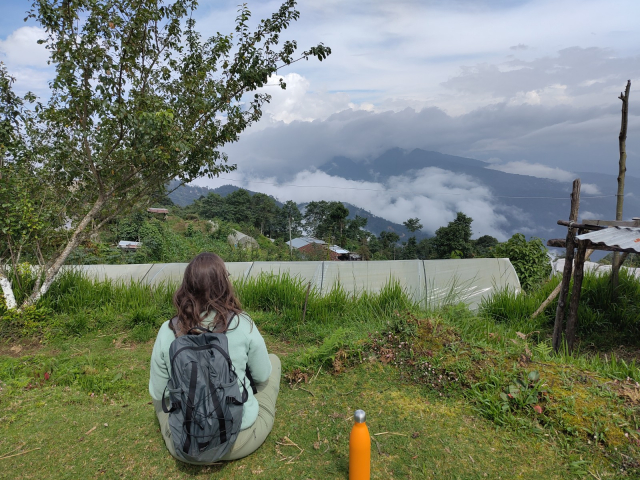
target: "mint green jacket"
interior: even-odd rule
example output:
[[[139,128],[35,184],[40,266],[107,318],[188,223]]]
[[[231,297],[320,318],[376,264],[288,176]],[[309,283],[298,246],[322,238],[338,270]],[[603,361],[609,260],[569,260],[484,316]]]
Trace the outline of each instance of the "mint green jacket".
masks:
[[[242,390],[242,383],[245,379],[247,365],[256,384],[264,382],[269,378],[272,369],[265,343],[257,327],[246,313],[242,313],[231,321],[230,330],[226,332],[228,340],[229,354],[238,377],[238,383]],[[170,346],[175,337],[174,333],[169,327],[169,320],[160,327],[154,346],[151,358],[149,389],[151,396],[154,400],[161,400],[171,372],[169,353]],[[257,418],[259,407],[247,380],[246,383],[249,397],[243,408],[241,430],[251,427]]]

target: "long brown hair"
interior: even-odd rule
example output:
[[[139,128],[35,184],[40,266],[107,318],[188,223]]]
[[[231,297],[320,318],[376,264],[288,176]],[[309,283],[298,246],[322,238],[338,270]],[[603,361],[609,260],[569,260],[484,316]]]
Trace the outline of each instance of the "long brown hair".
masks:
[[[234,292],[224,261],[217,255],[213,253],[200,253],[186,267],[182,284],[174,295],[173,301],[177,311],[179,329],[181,334],[186,334],[194,327],[201,325],[202,321],[212,312],[217,312],[210,327],[217,332],[226,332],[229,328],[229,323],[234,316],[242,312],[241,305]]]

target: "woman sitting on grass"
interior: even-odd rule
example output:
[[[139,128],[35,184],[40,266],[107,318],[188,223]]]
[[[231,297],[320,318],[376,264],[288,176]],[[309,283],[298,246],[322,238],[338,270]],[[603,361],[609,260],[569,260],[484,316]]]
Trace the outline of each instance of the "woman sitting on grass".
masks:
[[[169,452],[176,457],[169,424],[169,414],[164,412],[162,406],[163,396],[171,371],[169,352],[170,346],[175,338],[187,334],[193,327],[204,327],[212,331],[225,333],[228,340],[228,351],[237,376],[238,385],[243,385],[249,370],[257,391],[255,396],[251,388],[247,388],[248,398],[243,407],[241,428],[234,445],[221,460],[235,460],[251,454],[264,442],[273,426],[276,400],[278,395],[281,370],[280,360],[276,355],[268,354],[264,340],[250,317],[242,311],[240,304],[234,293],[224,262],[219,256],[212,253],[201,253],[192,260],[186,268],[182,284],[175,294],[173,299],[178,315],[161,326],[153,350],[151,360],[149,389],[164,439]]]

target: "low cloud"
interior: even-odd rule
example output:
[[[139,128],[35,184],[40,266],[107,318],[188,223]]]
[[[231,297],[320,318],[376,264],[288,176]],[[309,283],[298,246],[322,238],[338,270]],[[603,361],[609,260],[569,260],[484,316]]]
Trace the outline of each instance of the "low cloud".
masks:
[[[583,193],[589,195],[601,195],[602,193],[597,185],[593,184],[586,183],[582,183],[581,186],[581,193]]]
[[[514,51],[523,50],[528,50],[530,47],[527,45],[521,43],[519,44],[510,47],[509,46],[510,50],[516,50]]]
[[[525,161],[514,161],[503,164],[493,164],[485,168],[513,174],[524,175],[561,181],[572,181],[576,176],[571,172],[555,167],[551,167],[537,163],[529,163]]]
[[[509,236],[506,230],[508,223],[506,216],[499,211],[503,208],[494,200],[490,190],[471,177],[437,168],[425,168],[410,176],[394,176],[382,182],[353,181],[321,172],[307,170],[299,172],[288,182],[279,182],[275,177],[267,178],[236,174],[222,179],[200,180],[196,184],[214,187],[230,183],[252,190],[266,193],[284,201],[291,199],[299,203],[323,200],[334,200],[350,203],[396,223],[401,223],[412,217],[420,218],[426,232],[433,234],[437,228],[444,226],[455,218],[456,212],[461,211],[473,218],[473,227],[474,238],[489,234],[503,241]]]
[[[577,174],[555,167],[551,167],[537,163],[531,163],[524,161],[514,161],[503,164],[492,163],[485,168],[495,170],[507,173],[549,179],[561,182],[570,182],[579,177]],[[602,193],[597,185],[588,183],[581,183],[581,193],[589,195],[600,195]]]

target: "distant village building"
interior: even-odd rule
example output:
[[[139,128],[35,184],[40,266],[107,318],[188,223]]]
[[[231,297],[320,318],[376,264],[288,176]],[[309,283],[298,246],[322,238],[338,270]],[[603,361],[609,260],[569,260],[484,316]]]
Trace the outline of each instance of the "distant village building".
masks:
[[[312,257],[325,258],[328,256],[331,261],[354,261],[361,260],[361,256],[355,253],[350,252],[342,247],[335,245],[327,245],[327,243],[321,240],[311,237],[299,237],[286,242],[287,245],[290,245],[302,253]]]
[[[148,208],[147,211],[149,214],[160,216],[164,221],[169,213],[168,209],[162,208]]]
[[[118,248],[129,251],[134,251],[142,247],[142,242],[128,241],[123,240],[118,243]]]
[[[231,234],[227,238],[228,243],[234,247],[250,248],[259,248],[259,244],[254,238],[236,230],[233,230]]]

